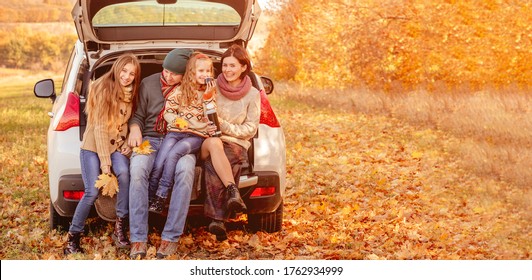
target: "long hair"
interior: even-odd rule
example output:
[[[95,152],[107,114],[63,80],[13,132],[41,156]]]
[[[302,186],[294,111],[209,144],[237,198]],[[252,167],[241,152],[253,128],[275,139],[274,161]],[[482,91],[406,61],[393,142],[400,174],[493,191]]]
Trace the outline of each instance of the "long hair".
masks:
[[[178,102],[184,106],[190,106],[194,101],[197,97],[196,91],[201,85],[197,84],[196,79],[196,65],[197,61],[206,61],[210,63],[211,73],[214,71],[213,67],[213,63],[211,59],[206,55],[200,52],[194,52],[188,62],[187,61],[186,70],[181,85],[181,93],[182,93]]]
[[[85,110],[88,116],[88,121],[94,123],[100,118],[105,122],[106,122],[109,128],[116,124],[119,114],[119,102],[120,98],[124,98],[124,92],[119,80],[122,69],[128,64],[132,64],[135,68],[135,76],[132,84],[131,99],[133,110],[136,106],[136,102],[140,81],[140,64],[137,58],[132,54],[129,53],[119,56],[113,64],[110,70],[100,77],[91,85]]]
[[[223,65],[223,60],[227,57],[232,57],[236,58],[241,65],[245,65],[247,66],[245,71],[241,73],[240,78],[240,79],[244,79],[245,76],[248,75],[251,70],[251,62],[249,56],[247,52],[242,46],[235,44],[233,44],[224,52],[221,58],[221,61]]]

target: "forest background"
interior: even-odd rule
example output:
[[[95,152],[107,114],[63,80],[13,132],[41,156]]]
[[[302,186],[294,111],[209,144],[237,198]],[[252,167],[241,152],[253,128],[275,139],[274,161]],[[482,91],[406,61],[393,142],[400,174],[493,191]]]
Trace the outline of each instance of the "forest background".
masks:
[[[262,15],[257,31],[249,46],[253,53],[256,71],[274,79],[277,88],[270,99],[283,125],[287,139],[287,193],[283,231],[274,234],[250,233],[236,223],[227,244],[218,245],[203,228],[194,229],[183,237],[177,258],[322,259],[529,259],[532,248],[532,141],[531,79],[532,75],[532,6],[530,1],[508,0],[382,0],[272,0]],[[0,110],[1,116],[0,182],[2,259],[60,259],[64,236],[47,228],[48,195],[45,133],[49,119],[35,117],[49,109],[49,103],[32,98],[31,89],[37,78],[61,77],[76,35],[70,15],[73,0],[4,0],[0,6]],[[92,227],[92,233],[84,239],[89,253],[74,258],[101,259],[124,259],[127,255],[114,250],[110,239],[111,227],[105,224]],[[160,242],[155,235],[150,235],[151,245]],[[155,247],[150,247],[149,256],[154,257]],[[21,132],[20,124],[32,128]]]

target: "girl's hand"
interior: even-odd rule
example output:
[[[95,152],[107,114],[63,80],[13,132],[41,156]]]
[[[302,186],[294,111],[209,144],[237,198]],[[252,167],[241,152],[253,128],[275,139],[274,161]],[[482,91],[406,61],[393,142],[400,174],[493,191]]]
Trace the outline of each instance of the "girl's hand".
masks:
[[[208,126],[207,124],[206,130],[209,135],[209,136],[213,136],[215,133],[217,129],[216,125],[214,125],[214,123],[210,121],[209,120]]]
[[[128,147],[130,146],[126,144],[124,145],[123,146],[121,150],[121,154],[128,156],[130,155],[132,151],[131,147]]]
[[[102,172],[102,174],[111,174],[111,166],[107,165],[106,166],[102,166],[101,168]]]
[[[212,99],[216,91],[216,82],[214,79],[210,79],[210,81],[206,84],[207,86],[205,91],[203,95],[203,99],[206,100]]]

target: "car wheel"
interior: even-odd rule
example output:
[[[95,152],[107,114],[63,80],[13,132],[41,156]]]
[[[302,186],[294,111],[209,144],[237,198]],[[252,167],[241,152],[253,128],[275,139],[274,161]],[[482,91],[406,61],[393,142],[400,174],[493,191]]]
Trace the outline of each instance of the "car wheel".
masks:
[[[51,201],[50,200],[49,208],[50,218],[49,216],[50,225],[50,229],[52,230],[56,229],[59,231],[68,231],[69,225],[71,220],[70,218],[59,215],[53,206]]]
[[[281,203],[277,209],[273,213],[253,214],[248,214],[248,225],[252,231],[263,231],[271,233],[275,232],[280,231],[282,227],[283,211],[283,203],[281,200]]]

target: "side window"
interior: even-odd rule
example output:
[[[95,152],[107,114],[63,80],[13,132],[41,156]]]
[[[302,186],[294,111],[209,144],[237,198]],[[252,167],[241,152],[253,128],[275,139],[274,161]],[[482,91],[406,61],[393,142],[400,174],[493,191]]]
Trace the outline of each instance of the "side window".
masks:
[[[65,88],[69,81],[70,77],[72,77],[71,73],[73,65],[74,59],[76,52],[76,48],[74,47],[71,53],[69,60],[67,64],[67,68],[64,75],[61,90],[60,92],[63,93],[65,90]]]

